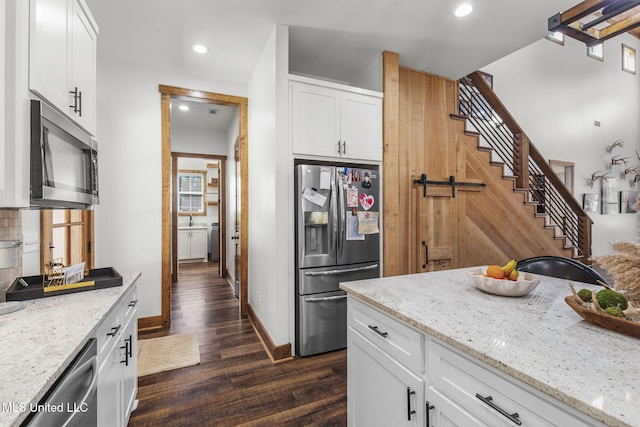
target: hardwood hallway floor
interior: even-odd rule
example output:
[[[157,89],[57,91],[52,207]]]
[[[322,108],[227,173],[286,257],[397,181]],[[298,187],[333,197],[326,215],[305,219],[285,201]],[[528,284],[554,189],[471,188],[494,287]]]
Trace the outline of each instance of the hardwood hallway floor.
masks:
[[[248,319],[238,316],[238,303],[229,284],[217,275],[217,265],[210,263],[194,263],[181,266],[179,280],[172,288],[172,322],[170,330],[139,335],[141,339],[194,331],[198,332],[201,361],[199,365],[151,375],[139,378],[138,409],[131,415],[130,426],[346,426],[346,350],[274,364],[269,359]]]

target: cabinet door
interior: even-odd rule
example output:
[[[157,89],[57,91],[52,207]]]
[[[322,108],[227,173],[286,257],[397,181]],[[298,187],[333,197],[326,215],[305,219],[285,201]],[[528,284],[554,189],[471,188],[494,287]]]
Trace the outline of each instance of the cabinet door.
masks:
[[[180,260],[185,259],[189,259],[191,256],[191,235],[190,237],[191,232],[186,230],[179,230],[178,233],[178,259]]]
[[[382,100],[375,97],[345,92],[341,99],[341,127],[340,138],[343,143],[342,158],[382,161]]]
[[[124,423],[126,426],[131,413],[135,408],[136,402],[137,388],[137,316],[130,317],[126,326],[123,332],[122,338],[125,354],[123,360],[126,362],[122,364],[123,374],[123,399]]]
[[[428,387],[426,391],[426,405],[430,407],[425,410],[428,411],[427,418],[427,427],[435,426],[440,427],[486,427],[488,426],[469,414],[462,408],[440,393],[434,387]]]
[[[299,154],[314,155],[332,157],[339,157],[340,125],[339,113],[341,92],[333,89],[297,82],[290,82],[291,102],[291,129],[293,152]]]
[[[120,345],[118,343],[108,355],[108,360],[99,373],[99,378],[97,388],[98,427],[115,427],[122,426],[123,414],[122,380],[121,353]],[[119,333],[117,338],[122,339]]]
[[[75,102],[76,110],[71,112],[77,122],[95,136],[95,113],[96,99],[95,95],[96,79],[96,57],[97,35],[87,14],[78,1],[74,0],[72,17],[71,21],[72,35],[71,41],[72,45],[69,91],[78,91],[79,98]],[[73,94],[69,105],[74,105]]]
[[[207,238],[207,230],[192,230],[191,233],[191,239],[190,256],[192,259],[201,258],[206,259],[208,251]]]
[[[355,427],[360,426],[424,426],[424,388],[423,381],[393,359],[349,326],[348,331],[348,424]]]
[[[30,89],[57,107],[64,112],[69,112],[69,84],[67,71],[70,63],[69,53],[67,49],[69,41],[69,18],[70,14],[68,0],[31,0],[30,35],[30,66],[29,83]]]

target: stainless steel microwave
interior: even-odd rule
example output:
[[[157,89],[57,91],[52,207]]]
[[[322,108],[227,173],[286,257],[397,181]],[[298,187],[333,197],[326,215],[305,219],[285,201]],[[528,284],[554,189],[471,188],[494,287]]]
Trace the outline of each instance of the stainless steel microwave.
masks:
[[[98,146],[93,137],[43,101],[31,99],[31,143],[30,152],[31,206],[38,208],[65,209],[85,209],[99,203],[98,180]]]

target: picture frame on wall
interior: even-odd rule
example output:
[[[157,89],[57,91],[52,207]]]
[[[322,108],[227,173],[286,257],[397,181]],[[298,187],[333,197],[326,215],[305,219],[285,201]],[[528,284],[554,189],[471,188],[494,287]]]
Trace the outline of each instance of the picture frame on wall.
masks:
[[[615,214],[619,213],[619,197],[617,189],[618,181],[615,177],[601,180],[602,184],[601,193],[601,214]]]
[[[587,56],[593,58],[597,60],[602,61],[604,60],[604,47],[603,43],[601,43],[591,46],[587,46]]]
[[[622,43],[622,70],[635,75],[636,73],[636,53],[635,49]]]
[[[600,208],[600,203],[599,194],[595,193],[585,193],[583,196],[583,209],[588,213],[598,213]]]
[[[620,213],[636,213],[637,211],[633,207],[636,203],[638,199],[638,195],[639,195],[638,191],[619,191],[620,203]]]

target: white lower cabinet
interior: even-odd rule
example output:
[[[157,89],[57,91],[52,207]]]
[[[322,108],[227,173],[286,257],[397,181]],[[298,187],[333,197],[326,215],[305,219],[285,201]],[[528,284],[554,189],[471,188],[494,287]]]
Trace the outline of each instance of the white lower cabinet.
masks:
[[[98,408],[98,426],[118,427],[127,425],[131,412],[135,409],[137,389],[137,296],[135,283],[123,297],[120,303],[113,308],[111,312],[98,327],[96,335],[98,343],[98,362],[99,366],[97,392]]]
[[[397,362],[353,329],[349,327],[348,334],[348,408],[349,426],[424,426],[424,412],[423,408],[424,396],[424,388],[422,379]]]
[[[471,427],[475,426],[510,427],[521,425],[527,427],[603,427],[604,425],[565,404],[433,337],[417,330],[379,310],[349,297],[348,304],[348,426],[384,426]],[[416,351],[416,345],[423,347],[424,351]]]
[[[202,259],[206,260],[208,253],[208,237],[206,229],[197,229],[193,230],[178,230],[178,260]]]
[[[426,400],[425,406],[426,420],[425,426],[452,427],[458,426],[473,427],[484,427],[487,425],[475,418],[454,402],[439,392],[432,386],[427,387],[425,396]]]
[[[420,372],[415,372],[411,367],[416,366],[422,371],[422,352],[421,335],[409,327],[350,298],[348,306],[348,388],[348,425],[353,426],[424,426],[424,385]],[[414,341],[408,340],[407,337],[413,337]]]

